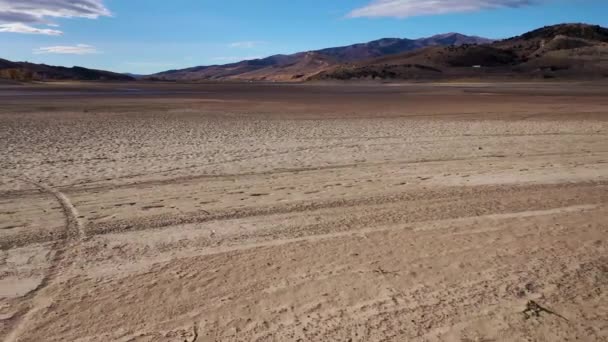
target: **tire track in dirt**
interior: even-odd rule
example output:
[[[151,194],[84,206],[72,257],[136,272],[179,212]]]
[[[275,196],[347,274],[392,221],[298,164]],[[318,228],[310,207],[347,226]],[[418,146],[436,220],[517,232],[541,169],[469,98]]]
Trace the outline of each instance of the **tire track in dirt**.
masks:
[[[57,200],[61,206],[63,211],[66,218],[66,229],[68,233],[68,239],[79,240],[85,237],[84,227],[78,219],[79,214],[77,210],[66,195],[50,186],[43,183],[38,183],[29,181],[29,183],[33,184],[42,190],[54,196]]]
[[[486,160],[510,158],[515,157],[512,155],[496,154],[488,154],[486,155],[470,157],[438,158],[403,160],[388,162],[384,161],[380,162],[352,163],[337,165],[285,168],[276,169],[268,171],[254,172],[247,172],[215,175],[213,174],[202,174],[185,176],[173,176],[167,179],[162,179],[142,180],[129,183],[128,181],[120,185],[123,186],[159,185],[191,180],[212,178],[216,179],[221,178],[231,178],[239,176],[258,176],[311,171],[347,169],[363,166],[402,165],[415,165],[440,162],[449,162],[482,161]],[[122,180],[128,180],[133,178],[166,174],[170,172],[209,166],[220,165],[249,160],[291,153],[289,152],[282,152],[275,154],[271,154],[241,159],[236,159],[204,164],[194,165],[147,173],[132,174],[115,177],[111,181]],[[69,188],[73,191],[80,190],[86,191],[95,190],[102,190],[108,188],[114,188],[117,186],[99,185],[95,185],[107,181],[107,179],[100,179],[96,180],[86,180],[74,183],[62,185],[61,188]],[[553,153],[529,153],[525,157],[575,156],[583,153],[580,152],[557,152]],[[608,153],[608,150],[593,151],[594,154],[599,154]],[[356,145],[349,146],[345,145],[340,145],[346,147],[351,147]],[[300,152],[303,150],[293,151],[294,152]]]
[[[287,204],[222,210],[211,212],[201,211],[179,214],[160,214],[116,220],[100,223],[89,223],[88,230],[91,235],[100,235],[125,231],[137,231],[163,228],[171,226],[219,221],[271,215],[310,212],[327,209],[350,208],[375,205],[386,205],[404,202],[431,200],[451,201],[455,204],[461,198],[470,196],[475,199],[484,196],[505,196],[507,190],[503,187],[489,186],[481,186],[472,188],[463,188],[459,187],[438,189],[415,193],[395,193],[388,195],[382,195],[354,198],[346,198],[296,202]],[[608,183],[603,181],[585,182],[556,186],[551,184],[530,186],[515,186],[508,188],[512,195],[520,194],[529,196],[533,194],[537,196],[544,191],[553,191],[578,188],[587,189],[590,199],[595,196],[595,200],[602,194],[601,190],[593,190],[597,187],[605,187]],[[561,206],[561,201],[556,201],[557,206]],[[548,201],[543,205],[549,205]]]
[[[413,232],[429,232],[434,230],[445,229],[444,226],[429,228],[414,228],[417,226],[426,223],[461,223],[465,224],[474,222],[485,219],[490,220],[502,220],[522,218],[532,218],[536,217],[570,213],[584,213],[602,208],[602,205],[596,204],[583,204],[570,206],[538,210],[530,210],[482,215],[480,216],[468,216],[442,219],[440,220],[427,220],[412,222],[403,225],[395,224],[390,224],[374,228],[365,228],[357,229],[305,236],[293,237],[280,237],[276,239],[252,242],[246,241],[244,243],[207,248],[197,252],[197,256],[211,256],[233,252],[244,251],[261,248],[268,248],[303,242],[312,243],[316,242],[355,236],[359,236],[364,237],[369,234],[403,230],[409,230]],[[469,234],[471,233],[490,232],[501,230],[503,228],[489,228],[481,230],[474,230],[465,233]],[[466,234],[461,232],[452,232],[451,235],[459,235]],[[381,275],[390,275],[392,272],[380,272]]]
[[[209,212],[204,210],[180,213],[154,214],[114,220],[105,222],[87,222],[86,236],[94,236],[114,233],[139,231],[157,229],[186,224],[198,224],[202,223],[271,215],[310,212],[321,210],[370,206],[395,204],[403,202],[440,200],[456,203],[462,198],[473,198],[502,196],[506,194],[539,197],[541,192],[548,191],[573,190],[578,189],[587,195],[584,204],[592,204],[607,201],[606,197],[602,195],[604,191],[595,187],[605,188],[608,184],[606,181],[590,181],[562,185],[546,184],[511,186],[507,188],[499,186],[455,187],[444,187],[433,190],[429,189],[421,192],[395,193],[380,195],[351,198],[340,198],[312,201],[300,201],[291,203],[243,208],[220,209]],[[43,236],[30,238],[26,241],[13,241],[0,248],[5,249],[20,247],[34,243],[39,243],[49,241]],[[546,202],[536,209],[546,209],[550,207],[559,207],[568,202],[568,197],[560,200]],[[467,209],[474,210],[470,205]]]
[[[280,151],[273,153],[267,153],[255,156],[234,158],[222,161],[213,162],[179,167],[175,167],[163,170],[144,173],[130,174],[117,177],[114,179],[129,179],[142,176],[146,176],[169,173],[179,171],[193,169],[210,166],[221,165],[246,161],[264,158],[273,157],[289,154],[320,149],[339,147],[346,147],[359,146],[357,145],[353,145],[351,146],[339,144],[334,144],[332,145],[312,146],[299,148],[293,149],[295,150]],[[95,180],[93,181],[86,181],[69,184],[72,186],[97,183],[104,180]]]
[[[23,299],[30,302],[27,308],[7,336],[4,342],[15,342],[19,341],[19,337],[30,321],[35,313],[49,304],[49,298],[40,295],[40,292],[54,282],[62,268],[69,267],[74,261],[67,258],[68,252],[76,247],[84,239],[85,235],[84,227],[78,219],[79,214],[77,210],[65,194],[46,184],[23,178],[15,178],[16,180],[31,184],[41,190],[53,196],[59,203],[62,209],[66,219],[66,238],[56,242],[53,247],[54,254],[48,271],[36,288],[23,297]]]

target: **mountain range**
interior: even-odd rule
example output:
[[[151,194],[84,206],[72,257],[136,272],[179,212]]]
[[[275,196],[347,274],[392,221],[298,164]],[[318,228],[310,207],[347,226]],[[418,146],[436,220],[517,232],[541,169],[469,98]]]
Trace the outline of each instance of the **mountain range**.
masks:
[[[455,33],[447,33],[426,38],[416,39],[386,38],[364,43],[285,55],[276,55],[261,59],[249,60],[224,65],[202,66],[178,70],[171,70],[150,76],[150,78],[163,80],[178,81],[224,80],[286,81],[305,80],[324,71],[341,64],[366,60],[379,57],[411,51],[431,46],[459,46],[465,44],[482,44],[491,43],[489,39]]]
[[[26,62],[12,62],[4,59],[0,59],[0,79],[7,79],[17,81],[34,81],[57,80],[100,80],[125,81],[134,80],[132,76],[107,71],[90,69],[76,66],[70,68],[57,66],[51,66],[43,64],[37,64]]]
[[[496,41],[480,37],[451,33],[418,39],[386,38],[364,43],[285,55],[278,55],[223,65],[200,66],[178,70],[171,70],[147,76],[116,73],[79,67],[68,68],[22,62],[16,62],[0,59],[0,79],[21,81],[40,80],[103,80],[118,81],[141,80],[182,81],[271,81],[294,82],[317,80],[402,79],[411,80],[421,79],[490,78],[608,78],[608,28],[578,23],[547,26],[512,38]]]
[[[463,44],[459,46],[438,46],[419,49],[411,52],[380,57],[367,60],[333,66],[309,78],[317,80],[390,79],[426,79],[471,78],[601,78],[608,77],[608,29],[602,27],[583,24],[562,24],[540,28],[516,37],[481,45]]]

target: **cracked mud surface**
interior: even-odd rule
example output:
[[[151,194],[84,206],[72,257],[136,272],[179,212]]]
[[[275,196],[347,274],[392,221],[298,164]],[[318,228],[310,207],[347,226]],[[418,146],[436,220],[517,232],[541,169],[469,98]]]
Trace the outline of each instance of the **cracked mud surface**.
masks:
[[[68,84],[0,88],[11,95],[0,97],[0,282],[0,341],[321,341],[600,341],[608,339],[608,93],[598,84],[538,84],[382,85],[133,85],[153,91],[155,95],[109,94],[113,84]]]

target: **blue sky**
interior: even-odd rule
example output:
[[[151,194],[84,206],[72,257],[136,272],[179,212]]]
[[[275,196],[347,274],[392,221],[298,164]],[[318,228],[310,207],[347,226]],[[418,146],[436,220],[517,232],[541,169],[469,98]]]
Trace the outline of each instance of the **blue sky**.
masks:
[[[280,53],[289,53],[362,42],[385,37],[417,38],[441,33],[452,32],[495,38],[510,37],[541,26],[565,22],[583,22],[608,26],[608,1],[604,0],[310,0],[220,0],[0,0],[0,58],[68,66],[77,65],[120,72],[149,73],[198,65],[221,64]]]

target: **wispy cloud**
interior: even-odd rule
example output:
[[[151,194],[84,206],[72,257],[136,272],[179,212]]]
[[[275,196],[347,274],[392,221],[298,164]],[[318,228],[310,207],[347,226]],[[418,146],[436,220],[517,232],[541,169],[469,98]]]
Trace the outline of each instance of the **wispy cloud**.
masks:
[[[11,23],[7,24],[0,24],[0,32],[16,33],[27,34],[36,34],[56,36],[62,34],[62,32],[58,30],[50,29],[46,29],[38,28],[21,23]]]
[[[79,44],[71,46],[58,46],[42,47],[34,50],[34,54],[71,54],[82,55],[99,53],[99,51],[94,47],[90,45],[82,44]]]
[[[52,35],[60,35],[62,31],[35,27],[42,25],[50,26],[54,25],[51,20],[58,18],[81,18],[96,19],[102,16],[110,16],[111,12],[106,8],[102,0],[0,0],[0,32],[5,32]]]
[[[234,42],[230,44],[229,43],[229,47],[236,48],[254,48],[260,45],[262,45],[266,43],[262,41],[242,41],[240,42]]]
[[[347,15],[352,18],[365,17],[392,17],[403,18],[415,16],[452,13],[465,12],[470,12],[482,10],[504,8],[514,8],[528,6],[539,3],[542,0],[373,0],[371,3],[363,7],[355,9]]]

